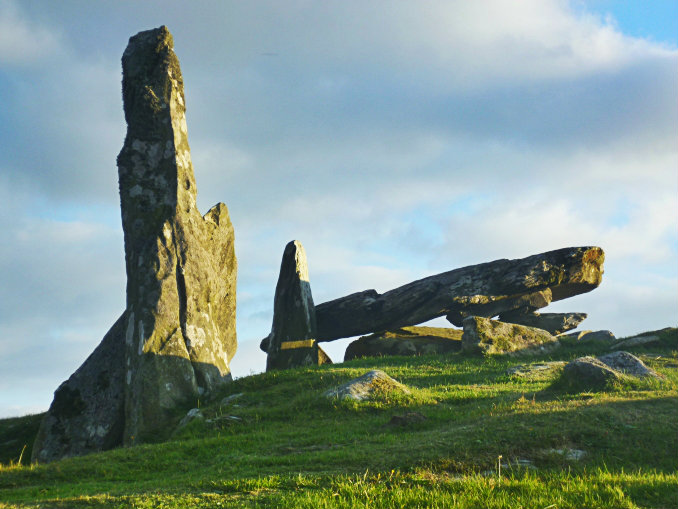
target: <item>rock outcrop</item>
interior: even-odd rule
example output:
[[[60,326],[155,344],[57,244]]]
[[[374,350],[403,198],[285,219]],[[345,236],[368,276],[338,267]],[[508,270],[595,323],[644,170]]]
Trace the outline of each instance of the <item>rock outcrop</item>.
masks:
[[[397,355],[404,356],[412,356],[434,354],[443,354],[461,351],[461,344],[462,330],[450,328],[428,327],[405,327],[392,331],[387,331],[363,337],[350,343],[345,351],[344,362],[357,358],[391,356]]]
[[[235,314],[236,266],[233,230],[226,205],[219,203],[202,217],[196,207],[196,187],[187,136],[183,81],[178,59],[173,51],[173,38],[165,26],[131,37],[122,59],[124,112],[128,127],[124,145],[118,157],[118,169],[127,276],[127,309],[94,352],[71,378],[58,389],[34,446],[34,459],[45,461],[158,438],[168,434],[167,421],[177,407],[194,403],[231,379],[229,363],[236,350]],[[102,383],[106,390],[95,390]]]
[[[327,341],[419,324],[444,315],[453,325],[460,327],[467,316],[491,317],[517,309],[533,311],[556,301],[593,290],[601,283],[603,271],[604,253],[600,247],[576,247],[556,250],[516,260],[499,260],[454,270],[422,279],[381,294],[372,289],[316,305],[317,341]]]
[[[466,318],[463,322],[462,348],[464,352],[490,354],[530,354],[541,353],[559,346],[556,338],[544,330],[474,316]]]
[[[499,314],[498,319],[503,322],[539,328],[545,330],[551,334],[557,335],[576,328],[587,317],[587,313],[539,313],[531,311],[528,307],[522,309],[504,312]]]
[[[267,340],[267,371],[275,369],[285,369],[310,365],[317,365],[330,362],[329,358],[319,347],[316,340],[317,332],[315,311],[309,279],[306,255],[302,244],[298,241],[291,241],[286,246],[284,251],[274,299],[274,312],[272,328]]]

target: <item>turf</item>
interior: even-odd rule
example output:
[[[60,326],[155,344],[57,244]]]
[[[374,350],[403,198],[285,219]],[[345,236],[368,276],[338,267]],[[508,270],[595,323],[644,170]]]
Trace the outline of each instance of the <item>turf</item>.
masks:
[[[660,381],[618,383],[598,392],[564,391],[557,386],[561,365],[533,373],[525,370],[510,374],[515,365],[567,360],[586,354],[607,353],[607,346],[569,346],[539,357],[467,357],[458,355],[363,359],[340,364],[256,375],[235,380],[214,402],[198,402],[206,419],[194,421],[164,442],[114,450],[42,465],[18,465],[19,444],[6,448],[0,470],[0,507],[136,507],[140,508],[217,507],[567,507],[675,507],[678,501],[678,337],[675,329],[663,330],[661,343],[629,350],[666,377]],[[321,395],[326,390],[377,367],[408,386],[411,393],[382,393],[374,401],[354,402],[328,400]],[[34,426],[16,426],[20,419],[0,420],[0,438],[34,433],[37,416],[20,417]],[[218,403],[224,396],[242,394],[223,406]],[[410,413],[420,414],[413,420],[391,418]]]

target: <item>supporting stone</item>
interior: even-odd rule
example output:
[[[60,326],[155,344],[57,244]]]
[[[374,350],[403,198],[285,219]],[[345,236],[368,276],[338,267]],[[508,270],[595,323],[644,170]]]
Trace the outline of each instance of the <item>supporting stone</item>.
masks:
[[[558,346],[557,339],[546,331],[540,329],[502,322],[481,317],[467,317],[463,323],[462,348],[464,352],[490,354],[514,354],[527,355],[545,352]]]
[[[319,347],[316,339],[317,331],[315,311],[309,279],[306,255],[302,244],[298,241],[291,241],[286,246],[284,251],[274,299],[274,313],[272,329],[267,339],[267,371],[278,369],[287,369],[296,367],[321,364],[331,362],[328,357]]]
[[[344,362],[357,358],[391,356],[397,355],[402,356],[411,356],[437,354],[444,354],[461,351],[461,344],[462,330],[450,328],[428,327],[405,327],[392,331],[387,331],[362,337],[350,343],[345,351]]]
[[[586,319],[587,313],[538,313],[534,312],[529,308],[523,308],[517,310],[509,311],[499,314],[498,319],[503,322],[511,323],[539,328],[545,330],[554,335],[560,334],[567,331],[575,328]]]

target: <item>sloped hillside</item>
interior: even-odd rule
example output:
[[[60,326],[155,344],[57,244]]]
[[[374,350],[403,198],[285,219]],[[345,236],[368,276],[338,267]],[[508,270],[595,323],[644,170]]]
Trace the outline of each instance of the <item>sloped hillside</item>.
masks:
[[[176,415],[159,442],[40,465],[21,466],[16,463],[31,420],[7,419],[0,421],[3,461],[0,471],[0,507],[131,507],[146,508],[203,507],[615,507],[675,507],[678,488],[678,336],[675,329],[664,329],[658,343],[628,348],[664,378],[614,380],[598,390],[582,387],[570,391],[558,382],[564,363],[579,356],[609,353],[609,345],[574,345],[537,357],[466,357],[459,354],[355,360],[342,364],[261,374],[236,380],[214,402],[196,401],[197,416],[179,425],[189,408]],[[379,390],[371,401],[349,401],[324,398],[323,392],[373,369],[380,369],[407,386],[408,392]]]

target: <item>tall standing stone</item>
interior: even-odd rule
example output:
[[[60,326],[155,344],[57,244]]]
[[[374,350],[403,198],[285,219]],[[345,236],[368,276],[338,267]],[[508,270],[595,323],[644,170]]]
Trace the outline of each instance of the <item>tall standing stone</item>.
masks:
[[[306,256],[303,246],[299,241],[291,241],[286,246],[284,251],[274,299],[274,314],[272,328],[268,341],[267,371],[275,369],[284,369],[309,365],[315,365],[331,362],[325,353],[319,349],[316,339],[317,333],[315,310],[310,286]]]
[[[159,438],[166,436],[168,422],[177,406],[192,405],[231,379],[229,363],[236,351],[235,310],[237,266],[234,249],[234,233],[226,206],[220,202],[202,217],[196,207],[196,187],[187,136],[183,81],[178,59],[173,51],[173,38],[165,26],[137,34],[131,38],[122,58],[124,111],[128,127],[124,145],[118,157],[119,182],[127,277],[127,308],[95,350],[75,373],[56,390],[54,400],[41,426],[33,451],[33,460],[47,461]]]
[[[173,51],[173,38],[165,26],[142,32],[131,38],[122,58],[124,110],[128,128],[124,145],[118,157],[119,181],[127,274],[126,374],[125,443],[151,438],[161,431],[169,412],[178,405],[193,401],[231,379],[229,363],[236,350],[235,314],[236,266],[233,229],[226,206],[220,202],[202,217],[196,206],[196,187],[188,142],[183,81],[178,59]]]

